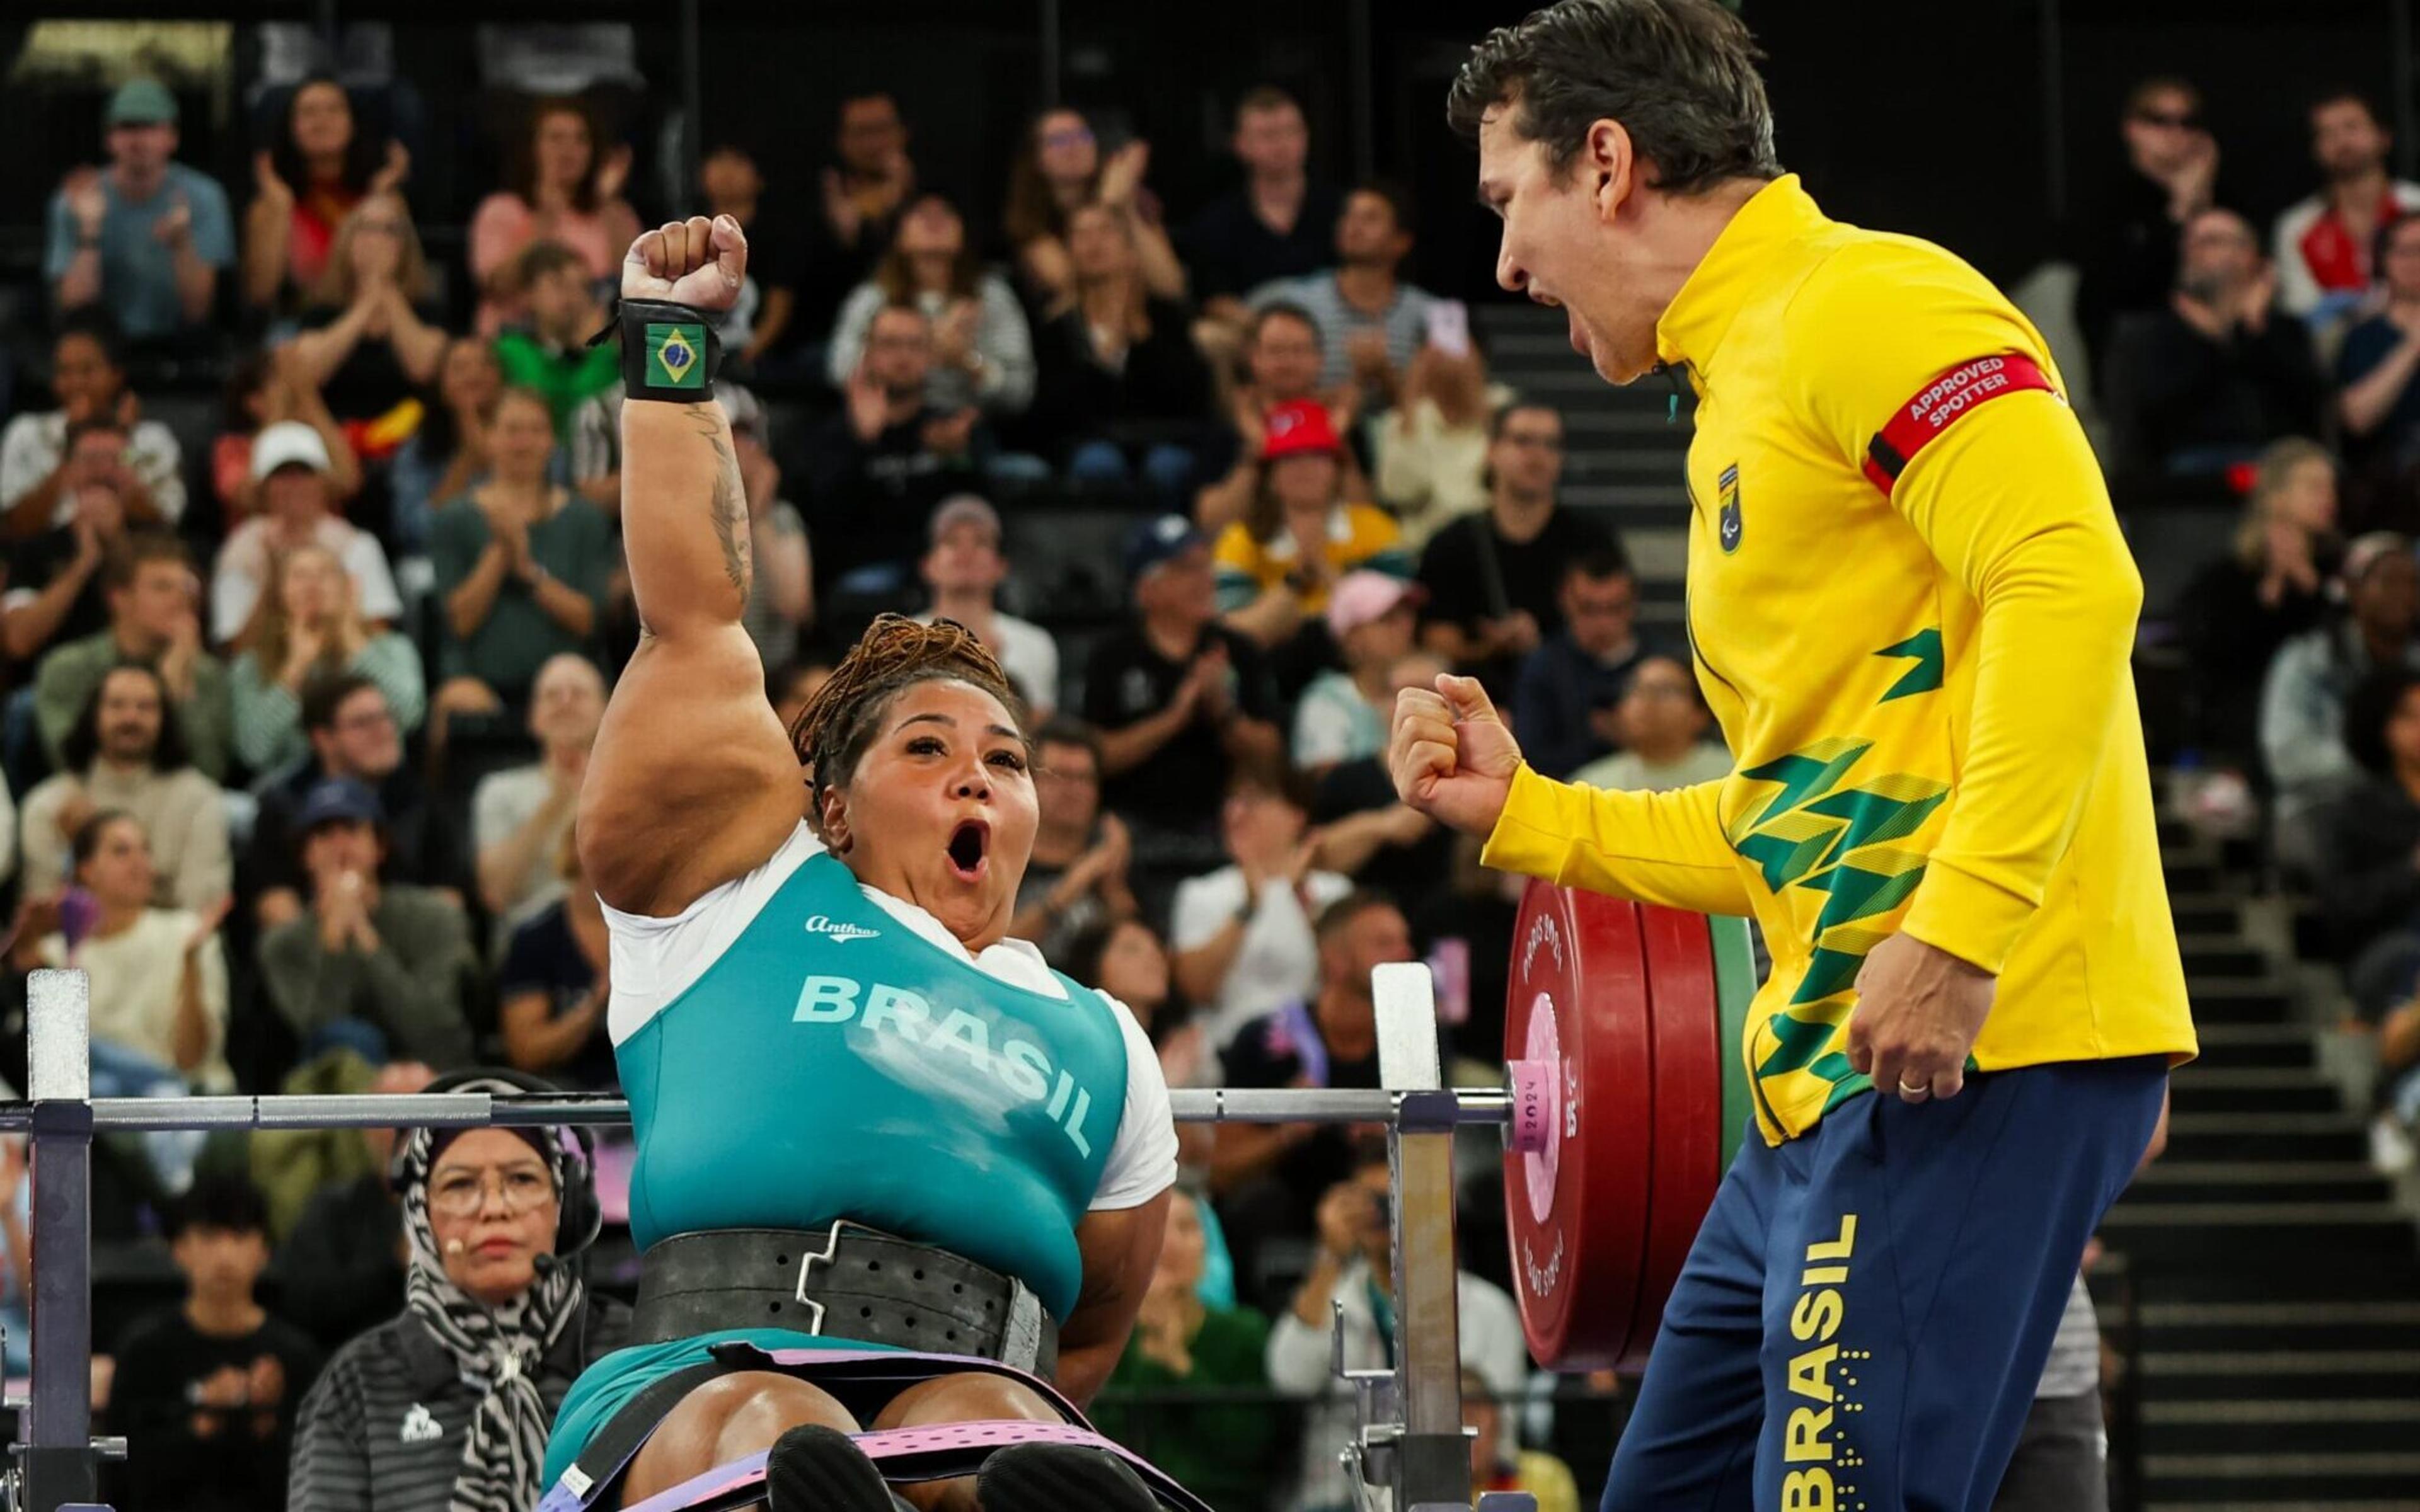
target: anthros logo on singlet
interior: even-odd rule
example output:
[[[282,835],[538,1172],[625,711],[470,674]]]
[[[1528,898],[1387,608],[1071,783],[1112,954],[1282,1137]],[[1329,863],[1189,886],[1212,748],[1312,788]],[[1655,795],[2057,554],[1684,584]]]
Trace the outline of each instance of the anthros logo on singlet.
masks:
[[[837,942],[845,942],[861,939],[879,938],[880,931],[832,920],[826,915],[816,914],[806,919],[804,929],[807,933],[824,935]]]
[[[1016,1103],[1047,1102],[1045,1112],[1082,1155],[1089,1157],[1093,1148],[1085,1127],[1093,1104],[1090,1093],[1070,1072],[1054,1065],[1044,1048],[1002,1025],[1000,1044],[993,1045],[992,1022],[957,1007],[941,1016],[923,995],[888,984],[827,975],[811,975],[804,980],[791,1022],[838,1026],[856,1022],[861,1027],[920,1051],[922,1064],[938,1068],[946,1058],[960,1061],[992,1081]]]

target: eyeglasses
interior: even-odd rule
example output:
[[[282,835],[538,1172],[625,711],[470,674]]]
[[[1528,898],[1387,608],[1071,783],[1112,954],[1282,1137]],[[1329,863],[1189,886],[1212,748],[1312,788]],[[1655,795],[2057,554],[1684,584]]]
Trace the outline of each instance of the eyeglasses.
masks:
[[[491,1173],[459,1167],[433,1177],[428,1184],[427,1198],[430,1211],[456,1218],[474,1216],[485,1205],[489,1191],[496,1190],[508,1214],[520,1216],[556,1198],[552,1179],[541,1166],[523,1165]],[[487,1180],[491,1174],[498,1179],[494,1181]]]

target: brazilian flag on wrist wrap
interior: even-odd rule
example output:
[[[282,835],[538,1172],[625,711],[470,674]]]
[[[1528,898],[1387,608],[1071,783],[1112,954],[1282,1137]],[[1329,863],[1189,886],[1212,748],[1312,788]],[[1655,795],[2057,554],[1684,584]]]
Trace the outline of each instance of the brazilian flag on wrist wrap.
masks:
[[[666,301],[626,300],[620,303],[616,324],[621,337],[623,376],[627,397],[697,404],[714,398],[713,377],[720,365],[721,347],[711,319],[705,311]]]

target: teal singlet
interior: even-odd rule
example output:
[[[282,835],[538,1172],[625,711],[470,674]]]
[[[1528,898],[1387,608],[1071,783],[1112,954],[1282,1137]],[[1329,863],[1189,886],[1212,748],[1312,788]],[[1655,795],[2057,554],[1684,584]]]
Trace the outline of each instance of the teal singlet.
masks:
[[[1082,1273],[1075,1231],[1098,1186],[1125,1109],[1128,1070],[1124,1030],[1107,999],[1062,976],[1064,1000],[1012,986],[925,938],[864,896],[845,864],[820,851],[803,862],[702,977],[615,1048],[638,1148],[629,1197],[633,1239],[643,1248],[671,1234],[735,1227],[820,1228],[841,1218],[951,1251],[1022,1280],[1063,1322],[1078,1299]],[[709,1342],[743,1338],[768,1349],[869,1347],[785,1330],[737,1329],[701,1338],[631,1347],[599,1359],[567,1395],[550,1442],[544,1483],[551,1486],[613,1411],[662,1374],[706,1359]]]

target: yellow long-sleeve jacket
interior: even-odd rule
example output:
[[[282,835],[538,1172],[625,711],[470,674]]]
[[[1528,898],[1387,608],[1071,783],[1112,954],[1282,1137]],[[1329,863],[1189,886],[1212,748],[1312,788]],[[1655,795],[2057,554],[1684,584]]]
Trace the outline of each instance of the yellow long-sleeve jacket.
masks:
[[[1899,930],[1999,975],[1994,1005],[1971,1056],[1977,1070],[2163,1053],[2182,1060],[2196,1048],[2160,862],[2149,774],[2129,664],[2142,590],[2098,469],[2040,334],[1978,273],[1937,246],[1831,222],[1791,176],[1767,185],[1738,212],[1658,324],[1659,357],[1686,368],[1700,401],[1689,457],[1688,625],[1698,675],[1737,762],[1726,779],[1659,795],[1594,791],[1520,771],[1484,854],[1489,865],[1647,902],[1759,919],[1774,958],[1742,1045],[1768,1141],[1796,1136],[1870,1083],[1849,1068],[1844,1041],[1865,952]]]

